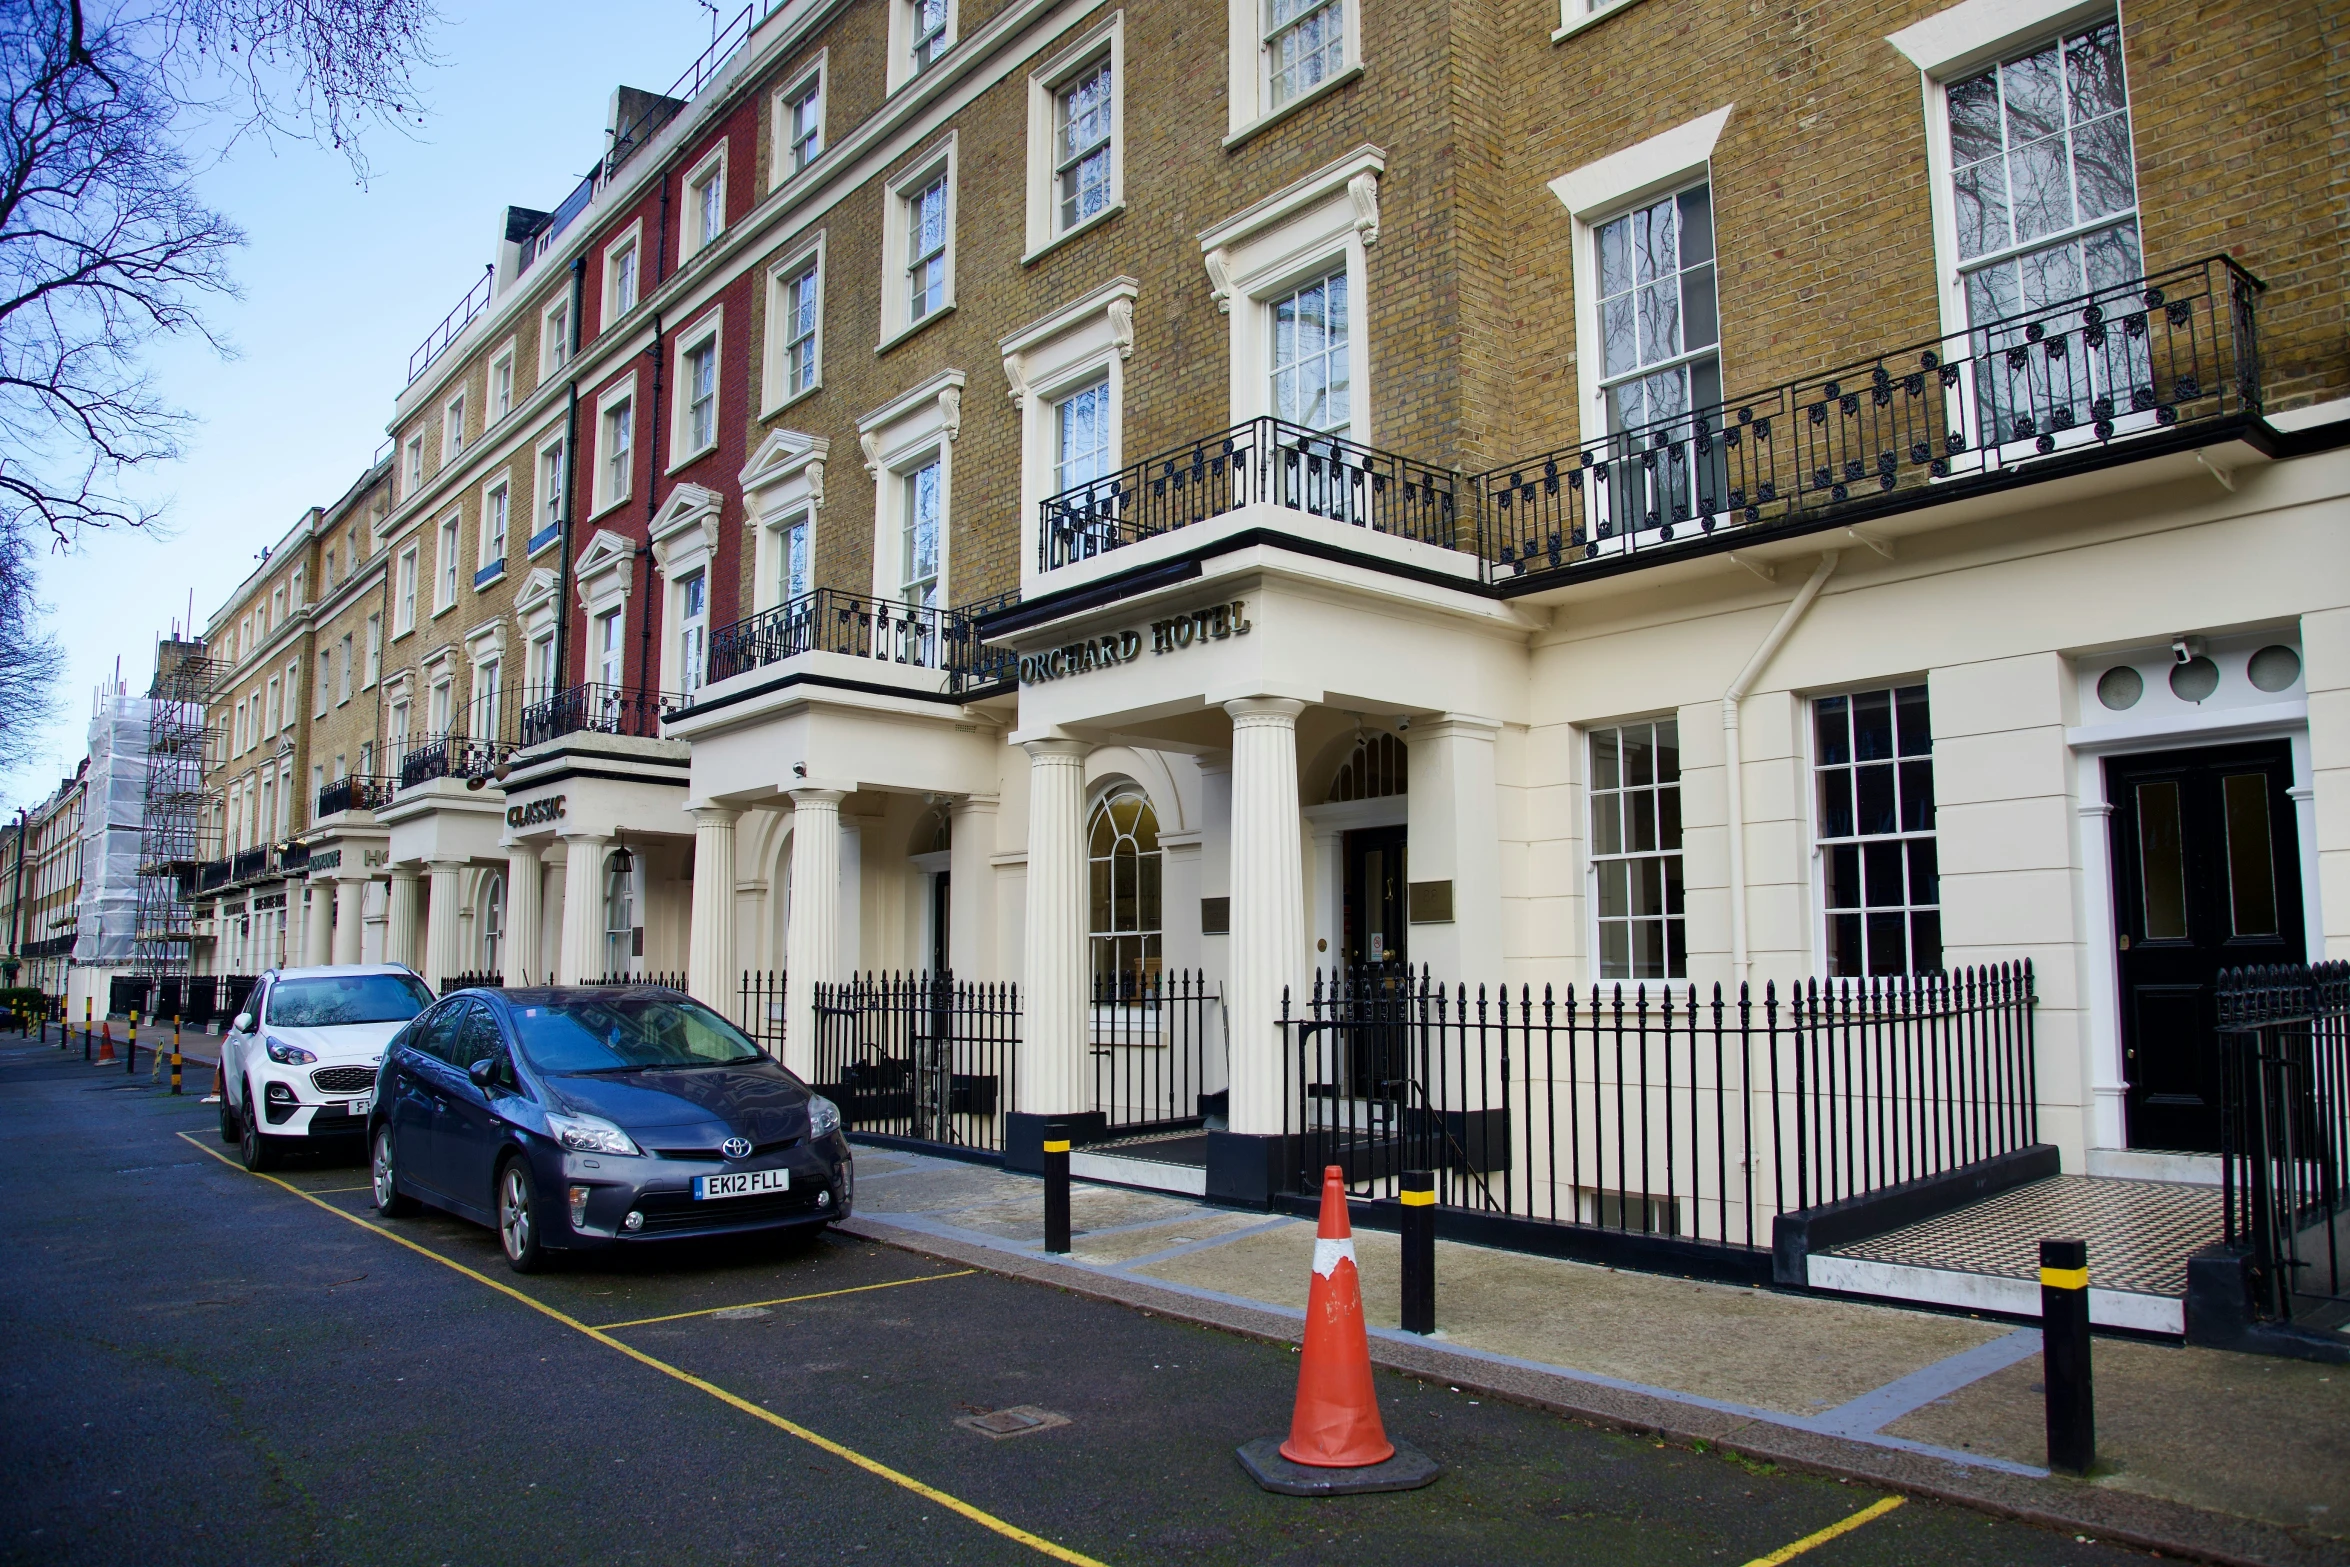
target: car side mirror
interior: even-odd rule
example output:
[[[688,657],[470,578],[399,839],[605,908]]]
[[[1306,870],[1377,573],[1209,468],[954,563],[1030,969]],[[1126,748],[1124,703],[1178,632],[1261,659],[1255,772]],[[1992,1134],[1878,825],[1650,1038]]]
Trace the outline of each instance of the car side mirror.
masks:
[[[486,1090],[492,1086],[497,1077],[497,1064],[493,1059],[485,1058],[474,1062],[468,1067],[468,1077],[475,1086]]]
[[[254,1017],[249,1011],[237,1015],[233,1024],[234,1030],[241,1033],[251,1032],[254,1026]]]

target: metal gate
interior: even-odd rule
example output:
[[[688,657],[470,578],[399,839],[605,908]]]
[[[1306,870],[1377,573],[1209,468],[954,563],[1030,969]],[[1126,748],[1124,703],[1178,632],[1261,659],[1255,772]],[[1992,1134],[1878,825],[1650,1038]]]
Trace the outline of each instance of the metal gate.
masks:
[[[884,973],[813,987],[816,1087],[839,1105],[849,1129],[951,1145],[1002,1149],[1005,1115],[1013,1105],[1013,1073],[1021,1029],[1017,985],[960,982],[949,973]]]

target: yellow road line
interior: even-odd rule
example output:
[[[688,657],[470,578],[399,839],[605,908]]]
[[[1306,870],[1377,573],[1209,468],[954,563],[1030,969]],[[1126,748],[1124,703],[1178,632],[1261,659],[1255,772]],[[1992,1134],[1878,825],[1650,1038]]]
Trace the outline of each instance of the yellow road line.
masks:
[[[362,1185],[339,1188],[311,1189],[303,1189],[311,1195],[324,1195],[345,1194],[372,1190],[371,1183]]]
[[[335,1207],[272,1175],[257,1176],[333,1215],[379,1235],[550,1318],[596,1342],[891,1483],[958,1514],[995,1533],[1073,1567],[1107,1567],[1104,1563],[1034,1534],[692,1374],[637,1349],[522,1292],[368,1220]],[[186,1132],[177,1134],[241,1174],[243,1167]]]
[[[599,1331],[611,1331],[623,1328],[656,1324],[713,1314],[719,1312],[781,1305],[969,1276],[977,1273],[976,1268],[954,1272],[910,1278],[735,1305],[716,1307],[599,1325]]]
[[[1854,1530],[1903,1505],[1905,1498],[1897,1495],[1886,1497],[1852,1515],[1764,1556],[1747,1563],[1745,1567],[1777,1567],[1830,1541]]]

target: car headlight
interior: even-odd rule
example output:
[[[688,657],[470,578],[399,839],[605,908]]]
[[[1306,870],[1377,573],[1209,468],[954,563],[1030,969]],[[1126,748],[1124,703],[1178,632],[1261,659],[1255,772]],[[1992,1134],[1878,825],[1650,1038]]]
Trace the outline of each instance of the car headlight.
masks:
[[[840,1112],[836,1104],[824,1096],[811,1094],[809,1102],[810,1128],[810,1138],[820,1138],[831,1134],[839,1129],[841,1122]]]
[[[265,1039],[265,1048],[269,1059],[277,1063],[287,1065],[305,1065],[315,1063],[318,1058],[314,1053],[304,1048],[286,1043],[272,1036]]]
[[[576,1151],[626,1156],[637,1156],[641,1151],[626,1132],[611,1122],[592,1116],[570,1115],[549,1112],[547,1118],[551,1129],[565,1148]]]

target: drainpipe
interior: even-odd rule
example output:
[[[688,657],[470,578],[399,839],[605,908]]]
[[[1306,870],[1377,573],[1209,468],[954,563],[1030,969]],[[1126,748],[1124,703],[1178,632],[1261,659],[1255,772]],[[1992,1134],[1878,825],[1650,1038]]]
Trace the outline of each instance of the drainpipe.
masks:
[[[659,605],[653,589],[653,569],[650,553],[650,530],[658,509],[657,488],[661,473],[660,434],[664,421],[664,323],[658,310],[653,317],[653,340],[645,354],[652,362],[652,389],[645,420],[648,473],[645,494],[645,520],[648,538],[639,553],[644,565],[645,583],[640,629],[639,696],[650,702],[658,689],[653,649],[654,621]],[[664,179],[664,216],[667,189]]]
[[[579,384],[575,376],[568,382],[564,447],[564,467],[561,506],[561,532],[558,554],[554,665],[551,689],[542,694],[541,700],[553,699],[565,686],[568,662],[571,573],[574,550],[574,523],[579,449],[578,430]],[[568,310],[566,366],[574,365],[582,342],[585,255],[575,257],[571,265],[570,305]]]
[[[1838,552],[1827,552],[1723,696],[1722,711],[1727,802],[1733,980],[1741,985],[1748,979],[1749,963],[1741,736],[1739,724],[1740,704],[1791,632],[1807,612],[1838,563]]]

